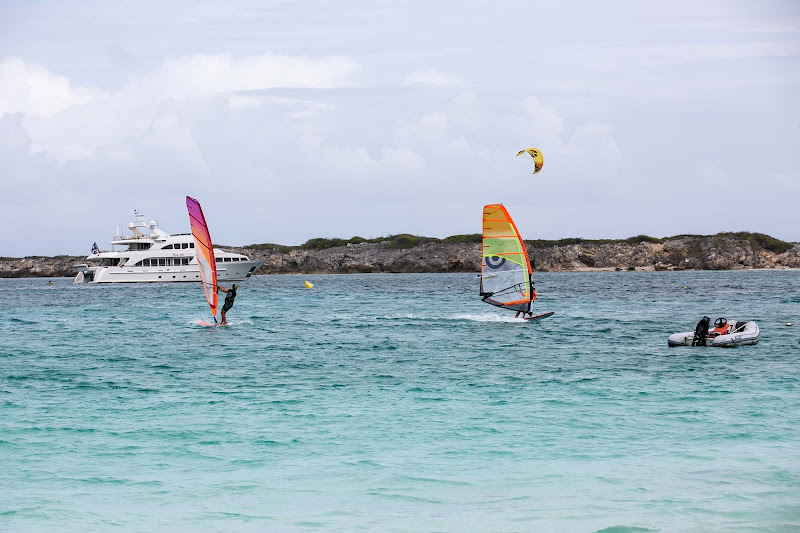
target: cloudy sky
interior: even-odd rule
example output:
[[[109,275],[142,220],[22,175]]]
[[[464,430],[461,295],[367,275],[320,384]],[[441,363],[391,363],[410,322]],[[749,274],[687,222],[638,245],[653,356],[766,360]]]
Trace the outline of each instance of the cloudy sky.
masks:
[[[482,205],[504,202],[526,238],[620,238],[643,233],[655,236],[747,230],[800,242],[800,1],[568,2],[294,1],[150,2],[0,0],[0,255],[86,254],[94,240],[106,249],[116,224],[127,224],[136,208],[171,232],[188,231],[184,196],[200,199],[216,243],[301,243],[312,237],[373,237],[404,232],[438,237],[479,232]],[[534,177],[530,158],[514,156],[529,145],[542,149],[545,169]]]

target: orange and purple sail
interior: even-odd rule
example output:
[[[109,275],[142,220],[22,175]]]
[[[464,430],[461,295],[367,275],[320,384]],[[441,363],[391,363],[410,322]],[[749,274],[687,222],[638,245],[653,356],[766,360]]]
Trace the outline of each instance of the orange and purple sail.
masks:
[[[530,312],[531,306],[537,295],[533,287],[530,261],[522,238],[513,220],[502,204],[489,204],[483,208],[483,229],[480,295],[486,303],[516,311]]]
[[[205,219],[199,202],[187,195],[186,200],[192,234],[195,242],[195,251],[204,293],[216,322],[217,305],[218,305],[216,264],[213,246]]]

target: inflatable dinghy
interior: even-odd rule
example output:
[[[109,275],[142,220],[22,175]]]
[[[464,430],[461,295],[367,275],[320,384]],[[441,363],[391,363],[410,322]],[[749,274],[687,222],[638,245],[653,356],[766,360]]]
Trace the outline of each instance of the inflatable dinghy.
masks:
[[[696,327],[695,332],[676,333],[669,336],[668,343],[669,347],[680,346],[697,346],[730,347],[757,344],[760,339],[760,330],[755,321],[741,321],[733,320],[729,321],[724,318],[718,318],[714,323],[714,328],[709,332],[710,317],[703,317]]]

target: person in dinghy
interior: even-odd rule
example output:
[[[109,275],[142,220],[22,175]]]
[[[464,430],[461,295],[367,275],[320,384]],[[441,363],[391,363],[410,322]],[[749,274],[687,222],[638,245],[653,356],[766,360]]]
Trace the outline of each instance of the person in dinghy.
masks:
[[[217,291],[221,291],[226,293],[224,304],[221,312],[221,316],[222,320],[220,325],[227,325],[226,314],[233,306],[237,291],[237,284],[234,283],[231,289],[227,289],[217,284]]]

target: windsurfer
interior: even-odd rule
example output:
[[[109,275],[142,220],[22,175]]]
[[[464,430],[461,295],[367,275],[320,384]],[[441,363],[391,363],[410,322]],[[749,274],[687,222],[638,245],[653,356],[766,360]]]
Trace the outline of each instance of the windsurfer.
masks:
[[[221,313],[221,319],[222,317],[221,325],[227,325],[226,315],[227,311],[231,309],[233,306],[236,295],[237,288],[237,284],[233,284],[231,289],[227,289],[217,284],[217,290],[222,292],[227,293],[223,307]]]

